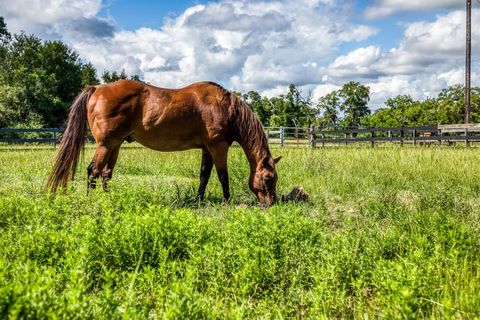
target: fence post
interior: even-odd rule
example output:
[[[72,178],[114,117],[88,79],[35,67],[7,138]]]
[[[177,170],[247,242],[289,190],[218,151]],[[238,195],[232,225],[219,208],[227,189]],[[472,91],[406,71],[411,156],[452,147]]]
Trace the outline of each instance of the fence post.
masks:
[[[402,129],[400,130],[400,134],[401,140],[400,138],[401,145],[403,148],[404,138],[403,140],[404,136],[404,130]]]
[[[416,129],[413,129],[413,143],[415,147],[416,145]]]
[[[54,139],[53,143],[53,147],[57,146],[56,145],[56,132],[54,128],[52,134],[53,132],[53,141]]]
[[[374,147],[374,139],[375,135],[374,132],[376,131],[372,130],[371,131],[371,146]]]
[[[322,147],[326,146],[325,145],[325,134],[323,133],[321,134],[322,138]]]
[[[297,141],[297,147],[299,147],[299,138],[298,131],[298,127],[295,127],[294,133]]]
[[[284,127],[282,126],[280,126],[280,143],[281,147],[284,147],[284,138],[285,140],[284,133]]]
[[[443,136],[443,133],[441,129],[438,129],[438,133],[437,133],[439,137],[439,144],[442,145],[442,142],[443,138],[442,140]]]
[[[315,133],[315,126],[313,125],[311,125],[308,131],[308,135],[311,149],[316,147],[315,138],[316,140]]]
[[[468,137],[468,128],[465,128],[464,131],[465,143],[465,147],[468,147],[469,146]]]

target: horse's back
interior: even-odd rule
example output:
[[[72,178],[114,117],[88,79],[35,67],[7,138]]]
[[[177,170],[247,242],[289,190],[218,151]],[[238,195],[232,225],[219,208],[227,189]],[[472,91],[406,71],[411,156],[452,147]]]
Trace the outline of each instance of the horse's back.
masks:
[[[134,135],[135,140],[154,149],[163,151],[182,150],[193,148],[201,148],[227,139],[228,133],[228,116],[229,92],[218,85],[207,82],[199,82],[180,89],[164,89],[160,88],[152,89],[152,93],[145,102],[141,128],[137,129]]]

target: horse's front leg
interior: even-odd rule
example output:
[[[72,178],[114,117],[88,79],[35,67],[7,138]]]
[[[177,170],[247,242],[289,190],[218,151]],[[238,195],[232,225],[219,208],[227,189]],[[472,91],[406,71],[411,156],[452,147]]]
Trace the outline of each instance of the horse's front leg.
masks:
[[[211,172],[213,165],[213,161],[212,157],[210,153],[207,149],[203,149],[202,152],[202,158],[200,174],[200,183],[197,195],[197,199],[199,200],[203,200],[206,188],[207,185],[211,174]]]
[[[222,186],[224,201],[228,202],[230,197],[229,186],[229,182],[227,166],[227,157],[229,145],[226,143],[221,143],[209,148],[210,152],[216,169],[219,180]]]

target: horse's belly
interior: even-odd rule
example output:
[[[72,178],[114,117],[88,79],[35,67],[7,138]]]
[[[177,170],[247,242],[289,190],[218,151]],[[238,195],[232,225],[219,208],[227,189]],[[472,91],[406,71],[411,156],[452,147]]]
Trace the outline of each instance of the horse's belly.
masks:
[[[171,132],[166,131],[162,130],[154,130],[156,131],[143,132],[137,133],[137,132],[132,135],[132,138],[139,143],[149,148],[159,151],[177,151],[186,150],[194,148],[201,148],[203,144],[201,138],[200,133],[190,132],[184,132],[180,133],[175,131]]]

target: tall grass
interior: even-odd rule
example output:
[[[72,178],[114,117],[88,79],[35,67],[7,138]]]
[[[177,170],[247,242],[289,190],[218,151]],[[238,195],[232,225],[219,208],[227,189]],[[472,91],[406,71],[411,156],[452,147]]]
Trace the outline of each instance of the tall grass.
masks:
[[[214,173],[207,189],[206,201],[200,205],[193,201],[198,183],[200,152],[160,153],[138,148],[122,148],[109,193],[98,191],[86,196],[85,168],[93,150],[88,149],[78,178],[67,193],[53,197],[43,193],[42,188],[51,166],[54,150],[42,149],[0,151],[0,318],[86,318],[105,319],[128,318],[220,318],[466,318],[480,317],[480,172],[478,150],[441,148],[388,148],[273,149],[274,156],[284,155],[279,165],[279,193],[287,193],[294,185],[303,185],[311,197],[310,203],[280,204],[266,210],[259,210],[248,187],[248,165],[240,149],[232,148],[229,159],[232,199],[229,205],[222,204],[221,189]]]

